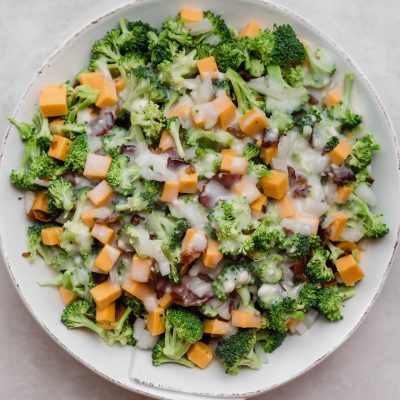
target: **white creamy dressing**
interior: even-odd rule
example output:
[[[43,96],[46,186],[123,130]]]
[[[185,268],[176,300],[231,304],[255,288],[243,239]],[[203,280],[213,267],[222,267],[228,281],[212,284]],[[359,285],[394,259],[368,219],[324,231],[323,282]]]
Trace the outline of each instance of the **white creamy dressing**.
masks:
[[[181,218],[185,218],[189,223],[191,227],[196,228],[203,228],[208,224],[207,213],[205,209],[202,205],[198,203],[186,202],[178,198],[178,199],[173,202],[168,204],[171,214],[175,217]]]
[[[215,98],[215,93],[214,88],[212,82],[211,75],[208,75],[197,89],[193,90],[192,89],[191,96],[192,99],[195,104],[201,104],[205,103],[210,102]]]

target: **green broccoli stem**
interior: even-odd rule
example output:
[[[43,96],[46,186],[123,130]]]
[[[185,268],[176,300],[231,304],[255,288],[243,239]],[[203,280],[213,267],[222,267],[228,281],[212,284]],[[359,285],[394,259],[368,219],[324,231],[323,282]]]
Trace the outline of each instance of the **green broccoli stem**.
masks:
[[[131,312],[132,312],[132,308],[131,307],[127,307],[126,309],[119,320],[114,330],[114,331],[118,336],[122,331],[123,327]]]
[[[278,81],[283,84],[284,87],[290,87],[290,86],[283,78],[281,67],[278,65],[268,65],[267,67],[267,71],[268,75]]]
[[[55,278],[45,281],[43,281],[37,282],[38,285],[42,287],[49,286],[55,286],[59,287],[63,285],[63,273],[59,273]]]
[[[351,102],[351,98],[354,81],[354,74],[352,73],[346,73],[344,79],[344,86],[342,104],[346,109],[350,107]]]
[[[353,287],[349,287],[339,286],[338,287],[339,294],[343,301],[347,300],[353,297],[356,293],[356,289],[353,285]]]
[[[106,334],[106,331],[95,323],[84,316],[82,316],[82,326],[92,330],[93,331],[99,335],[100,337],[105,338]]]
[[[164,351],[164,355],[174,360],[178,360],[182,358],[189,349],[192,344],[185,340],[179,339],[176,332],[176,329],[170,325],[167,320],[166,325],[165,344]]]

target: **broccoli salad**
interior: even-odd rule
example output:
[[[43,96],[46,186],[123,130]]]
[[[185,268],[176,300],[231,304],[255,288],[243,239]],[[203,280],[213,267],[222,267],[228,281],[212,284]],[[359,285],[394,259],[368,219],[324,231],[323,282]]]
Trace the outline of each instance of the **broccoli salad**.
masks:
[[[17,129],[24,146],[21,169],[11,171],[11,184],[25,192],[26,214],[33,223],[28,230],[28,244],[23,256],[33,262],[38,256],[55,271],[54,278],[39,285],[57,287],[65,307],[60,320],[69,329],[88,328],[110,345],[136,346],[151,351],[153,365],[176,363],[188,367],[206,368],[215,357],[228,374],[237,374],[241,367],[257,369],[288,335],[303,334],[319,316],[333,323],[342,319],[342,303],[356,294],[355,284],[365,277],[362,266],[363,239],[378,239],[389,233],[381,215],[370,210],[377,204],[370,163],[379,147],[373,136],[364,130],[362,117],[352,108],[353,73],[335,76],[335,63],[330,54],[299,37],[288,23],[265,28],[252,19],[237,32],[215,13],[182,6],[177,16],[167,18],[161,27],[152,27],[147,22],[121,20],[119,25],[93,44],[89,65],[68,82],[44,85],[38,99],[38,111],[29,123],[8,119]]]

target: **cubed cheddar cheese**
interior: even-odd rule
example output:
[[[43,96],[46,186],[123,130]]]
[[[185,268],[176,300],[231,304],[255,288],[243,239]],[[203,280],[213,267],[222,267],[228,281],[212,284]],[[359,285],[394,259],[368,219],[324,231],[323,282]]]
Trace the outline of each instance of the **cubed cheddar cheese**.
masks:
[[[41,230],[41,239],[44,245],[52,246],[60,244],[60,237],[61,233],[65,230],[61,227],[50,227]]]
[[[171,119],[169,118],[177,117],[181,119],[187,118],[189,116],[191,108],[189,104],[185,103],[181,103],[172,108],[169,112],[167,118]]]
[[[228,155],[235,156],[237,155],[237,151],[235,149],[229,148],[230,149],[225,149],[221,150],[221,154],[224,155]]]
[[[231,320],[232,326],[240,328],[253,328],[260,329],[262,325],[262,318],[260,315],[256,315],[250,311],[242,310],[233,310],[231,314],[232,322]]]
[[[193,172],[189,173],[185,170],[180,172],[178,177],[179,181],[179,192],[182,193],[196,193],[198,189],[198,176],[197,172]]]
[[[342,95],[341,91],[339,87],[335,87],[329,91],[325,96],[323,99],[323,104],[328,107],[332,107],[337,106],[340,104]]]
[[[63,304],[67,306],[68,305],[74,301],[77,297],[74,293],[66,289],[62,286],[60,286],[59,289],[59,291]]]
[[[148,312],[147,321],[147,328],[149,332],[150,332],[152,336],[156,336],[161,334],[165,332],[165,311],[162,307],[158,307]]]
[[[208,129],[212,128],[217,123],[218,119],[218,112],[215,108],[213,102],[208,102],[190,107],[190,112],[191,118],[195,126],[199,128],[204,129],[202,128]]]
[[[258,199],[261,195],[261,193],[257,187],[256,183],[253,178],[245,174],[241,179],[241,180],[235,183],[232,187],[231,191],[239,196],[246,197],[250,204]]]
[[[265,205],[267,201],[267,197],[263,194],[260,194],[260,196],[257,200],[253,201],[250,205],[251,210],[255,211],[256,212],[263,212],[265,208]]]
[[[341,239],[341,235],[345,227],[348,220],[347,216],[341,212],[337,212],[335,215],[330,227],[329,239],[333,241],[338,241]]]
[[[59,135],[53,135],[51,144],[48,151],[48,155],[56,159],[63,161],[65,161],[66,158],[71,147],[73,143],[70,139],[64,137]]]
[[[166,309],[170,307],[174,302],[174,298],[172,294],[170,293],[165,293],[162,297],[158,299],[158,304],[161,308]]]
[[[120,286],[116,284],[113,284],[108,280],[91,289],[90,292],[98,308],[100,309],[104,308],[117,299],[121,296],[122,292]]]
[[[341,278],[346,286],[353,286],[357,282],[365,277],[365,274],[358,264],[354,257],[352,255],[348,255],[343,257],[338,258],[335,263],[337,270]]]
[[[257,108],[253,108],[245,114],[239,119],[239,126],[242,132],[243,132],[248,136],[253,136],[260,132],[268,126],[268,120],[264,112]]]
[[[356,243],[347,241],[343,241],[336,244],[335,245],[347,253],[351,253],[358,263],[359,262],[360,262],[362,258],[362,252],[360,248]]]
[[[239,36],[241,38],[247,37],[251,39],[257,36],[261,29],[261,27],[259,23],[256,20],[252,19],[244,26]]]
[[[113,191],[111,187],[105,179],[98,184],[90,191],[88,193],[88,197],[94,205],[98,207],[104,205],[110,200],[113,195]]]
[[[220,128],[224,130],[235,120],[236,116],[236,108],[234,104],[230,98],[224,93],[220,95],[215,99],[211,102],[213,106],[218,113],[218,123]]]
[[[148,283],[144,283],[133,281],[132,279],[128,278],[124,283],[122,287],[126,292],[135,297],[143,301],[151,296],[153,296],[154,292],[152,288]]]
[[[204,19],[203,11],[199,9],[182,6],[180,10],[180,18],[186,22],[189,23],[195,23],[199,22]]]
[[[338,204],[342,204],[346,203],[353,191],[352,187],[350,186],[340,186],[336,188],[335,197],[335,202]]]
[[[224,153],[222,157],[220,168],[221,172],[228,172],[233,174],[244,175],[247,170],[248,164],[248,160],[244,157],[237,156]]]
[[[260,182],[265,195],[278,200],[283,198],[286,194],[288,192],[289,186],[288,176],[284,173],[276,170],[271,170],[271,175],[261,178]]]
[[[288,195],[285,195],[282,199],[278,200],[279,214],[280,218],[290,218],[294,216],[295,215],[295,211],[292,198]]]
[[[91,206],[92,205],[88,205],[84,207],[82,212],[81,217],[82,222],[90,228],[92,228],[95,224],[95,207]]]
[[[203,252],[202,260],[205,267],[210,268],[215,268],[222,259],[223,258],[223,254],[219,251],[219,247],[220,245],[218,241],[211,239],[209,239],[207,243],[207,247],[204,253]]]
[[[98,155],[93,153],[89,153],[87,157],[84,169],[83,174],[86,178],[91,179],[99,180],[105,178],[112,161],[112,158],[109,156]]]
[[[124,78],[121,77],[123,76],[119,76],[113,79],[115,87],[117,91],[117,92],[121,92],[125,89],[126,85],[126,82]]]
[[[182,241],[182,252],[186,252],[191,253],[199,252],[200,253],[206,250],[208,242],[205,233],[201,230],[193,228],[189,228],[186,233]]]
[[[174,140],[167,130],[163,130],[160,138],[159,145],[160,150],[163,152],[170,148],[176,148]]]
[[[103,308],[100,308],[96,307],[96,322],[100,323],[101,324],[108,324],[114,322],[115,322],[116,312],[116,304],[117,303],[113,302]]]
[[[262,147],[260,153],[261,159],[262,159],[264,163],[268,165],[272,163],[273,158],[277,158],[278,154],[278,147],[274,146],[269,146],[271,147]]]
[[[93,89],[97,90],[101,90],[102,83],[105,78],[103,74],[99,71],[94,71],[96,72],[84,72],[80,74],[78,78],[81,85],[86,85]]]
[[[214,336],[226,336],[229,332],[229,327],[230,329],[229,323],[226,322],[218,319],[205,319],[203,322],[203,332],[207,334],[210,334]]]
[[[118,101],[118,97],[117,92],[114,81],[104,78],[101,83],[100,90],[100,92],[96,100],[95,105],[100,108],[106,108],[114,106]]]
[[[197,65],[200,75],[203,80],[209,75],[211,74],[211,79],[216,79],[219,73],[217,65],[214,57],[212,56],[211,56],[197,61]]]
[[[39,96],[39,104],[40,110],[43,116],[46,117],[63,116],[68,114],[67,95],[67,88],[65,84],[54,84],[52,85],[48,85],[43,88]]]
[[[289,317],[286,323],[287,328],[288,328],[291,333],[295,333],[297,327],[301,321],[302,320],[299,320]]]
[[[60,118],[55,118],[57,119],[54,119],[49,123],[50,131],[53,134],[57,134],[60,136],[65,136],[64,132],[60,131],[59,128],[63,126],[64,126],[65,122],[64,120]]]
[[[319,223],[319,218],[313,214],[301,212],[297,212],[293,217],[294,220],[304,226],[308,226],[309,227],[310,235],[316,235],[318,231]]]
[[[121,254],[121,250],[107,244],[101,249],[94,261],[93,266],[106,273],[108,273],[112,269]]]
[[[140,258],[139,256],[135,255],[134,256],[132,260],[130,276],[134,281],[139,282],[147,282],[150,280],[151,274],[151,268],[153,264],[153,260],[150,258]]]
[[[104,244],[108,244],[113,238],[115,234],[114,230],[103,224],[97,224],[96,222],[91,231],[91,235],[96,239],[102,243]]]
[[[193,344],[189,349],[187,353],[187,358],[197,366],[202,369],[206,368],[209,365],[213,358],[213,354],[211,346],[200,341]]]
[[[31,214],[34,214],[34,211],[39,211],[45,213],[49,213],[49,198],[47,193],[43,191],[42,191],[35,193],[35,197],[28,215],[31,216]]]
[[[180,184],[179,182],[171,181],[166,181],[163,186],[162,194],[161,195],[160,200],[164,202],[168,202],[170,203],[176,200],[178,197],[179,192],[180,188]],[[197,188],[197,183],[196,185],[196,190]]]
[[[339,165],[341,165],[346,159],[350,154],[352,150],[352,146],[347,142],[345,141],[341,141],[332,151],[328,153],[330,161],[334,164]]]

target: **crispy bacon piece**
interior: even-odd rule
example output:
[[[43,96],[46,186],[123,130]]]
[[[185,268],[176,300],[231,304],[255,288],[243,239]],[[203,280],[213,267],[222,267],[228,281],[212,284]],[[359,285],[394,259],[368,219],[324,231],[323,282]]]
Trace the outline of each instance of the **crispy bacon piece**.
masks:
[[[265,128],[263,132],[262,139],[262,146],[265,147],[272,147],[270,146],[276,147],[278,144],[280,139],[280,135],[279,132],[272,132],[267,128]]]
[[[112,112],[111,111],[107,111],[101,110],[98,116],[96,117],[90,121],[88,126],[92,136],[96,136],[97,137],[106,135],[113,127],[114,125],[114,117]]]
[[[298,175],[297,175],[293,167],[288,166],[288,169],[289,185],[292,189],[293,197],[307,197],[308,194],[310,190],[310,185],[308,185],[308,181],[307,180],[304,176]]]
[[[339,184],[346,183],[344,182],[351,181],[355,181],[356,179],[355,175],[352,170],[343,165],[339,167],[332,167],[330,171],[328,174],[332,179],[334,183]]]

